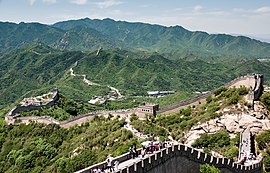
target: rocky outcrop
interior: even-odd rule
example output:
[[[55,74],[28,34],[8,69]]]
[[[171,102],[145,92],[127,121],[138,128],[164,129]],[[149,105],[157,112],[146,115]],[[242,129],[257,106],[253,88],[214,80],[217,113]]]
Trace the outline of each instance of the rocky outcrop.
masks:
[[[191,145],[196,139],[200,137],[201,134],[207,133],[211,134],[221,130],[225,130],[229,132],[232,136],[237,132],[242,132],[243,130],[248,128],[252,134],[258,134],[261,132],[270,128],[270,122],[268,118],[267,117],[267,111],[259,102],[255,102],[254,106],[254,110],[251,110],[244,106],[239,104],[239,105],[228,108],[226,108],[220,111],[223,115],[220,117],[203,123],[193,127],[185,136],[187,140],[186,140],[185,144],[191,146]]]

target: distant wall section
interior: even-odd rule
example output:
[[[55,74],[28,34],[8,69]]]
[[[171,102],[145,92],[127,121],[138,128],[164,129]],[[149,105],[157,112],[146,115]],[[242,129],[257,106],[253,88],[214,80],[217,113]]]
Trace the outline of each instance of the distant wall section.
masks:
[[[59,91],[57,90],[56,89],[53,93],[52,100],[46,103],[47,104],[35,105],[21,106],[17,106],[12,109],[7,115],[5,118],[7,122],[9,122],[15,119],[13,118],[16,118],[16,114],[20,112],[33,110],[37,110],[44,107],[49,106],[51,106],[55,104],[55,103],[59,98]]]

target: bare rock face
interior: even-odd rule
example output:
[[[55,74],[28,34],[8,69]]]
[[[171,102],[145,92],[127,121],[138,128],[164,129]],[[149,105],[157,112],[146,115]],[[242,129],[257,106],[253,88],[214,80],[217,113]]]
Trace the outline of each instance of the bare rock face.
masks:
[[[211,134],[221,130],[225,130],[229,132],[230,136],[234,136],[234,134],[238,132],[242,132],[244,129],[249,128],[251,133],[255,135],[265,130],[270,129],[270,120],[267,118],[266,113],[267,115],[265,108],[257,102],[254,105],[254,110],[249,110],[249,109],[242,106],[238,106],[237,111],[235,107],[226,108],[218,112],[223,114],[221,117],[208,121],[192,128],[185,136],[187,140],[186,140],[185,144],[190,145],[198,138],[199,138],[201,134],[207,133]]]

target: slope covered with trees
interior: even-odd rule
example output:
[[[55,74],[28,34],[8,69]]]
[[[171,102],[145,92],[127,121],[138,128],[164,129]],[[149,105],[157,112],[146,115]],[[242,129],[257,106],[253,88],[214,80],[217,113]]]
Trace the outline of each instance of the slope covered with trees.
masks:
[[[100,118],[96,117],[94,120],[79,127],[75,126],[68,129],[61,128],[57,125],[52,124],[47,126],[40,124],[36,124],[32,123],[28,125],[22,124],[17,126],[7,125],[0,125],[0,172],[12,173],[17,172],[23,173],[30,172],[49,172],[68,173],[77,171],[95,163],[97,163],[105,160],[109,153],[114,157],[122,154],[128,152],[128,148],[138,143],[137,139],[133,137],[132,133],[122,128],[124,125],[124,120],[112,120],[101,117]]]
[[[47,92],[52,89],[57,88],[66,96],[72,99],[86,101],[97,95],[105,95],[109,92],[108,85],[118,88],[124,95],[131,96],[143,96],[147,94],[147,91],[162,90],[174,90],[181,93],[190,93],[188,95],[195,91],[209,91],[239,76],[249,73],[260,73],[265,74],[265,79],[268,83],[269,62],[261,62],[254,60],[243,59],[235,64],[236,60],[229,62],[206,60],[200,57],[173,59],[169,59],[165,56],[155,53],[134,52],[117,49],[101,50],[98,56],[95,52],[63,51],[52,48],[41,43],[27,45],[22,48],[13,50],[6,54],[0,57],[0,104],[2,108],[23,98],[36,95]],[[88,86],[83,80],[83,76],[71,76],[69,71],[72,66],[75,74],[85,74],[89,80],[101,84],[101,86]]]

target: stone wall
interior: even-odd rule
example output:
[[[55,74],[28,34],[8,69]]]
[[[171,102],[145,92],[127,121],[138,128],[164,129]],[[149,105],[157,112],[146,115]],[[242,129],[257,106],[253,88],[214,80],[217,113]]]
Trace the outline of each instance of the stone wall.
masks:
[[[212,165],[221,170],[222,173],[232,173],[237,172],[242,173],[240,172],[251,173],[262,173],[262,160],[258,161],[258,163],[248,166],[246,166],[234,163],[232,160],[225,158],[217,158],[196,150],[192,148],[182,145],[176,145],[178,146],[173,146],[162,150],[154,154],[148,156],[138,161],[123,169],[117,171],[117,173],[135,173],[133,172],[140,173],[195,173],[200,172],[200,165],[207,163]]]
[[[59,94],[58,90],[56,90],[53,92],[54,94],[51,101],[45,104],[39,105],[35,105],[21,106],[17,106],[12,109],[7,115],[8,116],[14,117],[17,113],[25,111],[35,110],[39,109],[43,107],[55,105],[53,104],[58,100],[59,96]]]
[[[231,87],[233,86],[240,81],[241,81],[249,79],[255,80],[255,86],[251,86],[252,90],[252,98],[254,95],[254,100],[258,100],[261,95],[263,91],[263,75],[253,74],[249,75],[241,76],[223,85],[227,87]],[[180,109],[182,107],[197,104],[200,102],[202,102],[204,100],[214,92],[212,91],[211,91],[208,93],[199,95],[186,100],[180,102],[167,107],[160,110],[156,113],[162,114],[163,113],[169,112],[172,110]],[[250,86],[245,86],[248,87]]]
[[[45,105],[35,106],[31,105],[27,106],[21,106],[13,108],[8,114],[5,118],[6,122],[9,123],[14,123],[16,119],[19,122],[28,123],[29,121],[33,121],[41,123],[49,124],[54,123],[58,124],[62,127],[68,128],[70,126],[78,124],[78,125],[93,119],[95,115],[101,114],[98,112],[92,112],[78,116],[72,119],[60,122],[51,118],[46,116],[37,118],[38,117],[15,117],[18,112],[30,110],[39,109],[42,107],[49,106],[53,105],[58,99],[58,91],[56,91],[56,93],[53,98],[53,100]],[[212,92],[208,92],[210,93],[203,94],[178,103],[173,105],[166,108],[164,108],[159,111],[157,111],[158,114],[165,113],[172,110],[179,110],[182,106],[186,106],[190,105],[197,104],[201,101],[205,100],[206,98],[212,94]],[[263,77],[262,75],[258,75],[256,85],[253,89],[252,94],[253,95],[257,97],[260,96],[263,90]],[[252,78],[254,79],[254,75],[245,75],[247,76],[242,76],[235,79],[225,84],[226,88],[232,86],[238,82],[245,79]],[[124,113],[130,113],[128,114],[135,113],[140,113],[138,110],[134,109],[134,110]],[[114,114],[116,113],[111,112]]]
[[[199,151],[193,148],[188,147],[180,144],[163,149],[152,154],[147,155],[143,158],[130,163],[130,165],[124,168],[121,168],[115,172],[118,173],[177,173],[195,173],[200,172],[200,165],[207,163],[216,167],[221,170],[221,173],[232,173],[237,172],[242,173],[262,173],[262,160],[259,160],[258,163],[248,166],[246,166],[234,163],[232,160],[225,158],[217,158],[205,153]],[[76,172],[77,173],[93,173],[93,170],[97,168],[102,168],[106,166],[106,162],[102,162]],[[128,152],[116,158],[120,163],[128,160]]]
[[[106,167],[107,165],[105,161],[104,162],[98,163],[89,167],[86,168],[78,171],[74,173],[93,173],[93,170],[99,168],[101,169],[102,168]],[[119,163],[125,162],[126,161],[130,159],[129,153],[126,153],[124,154],[114,158],[114,162],[115,160],[119,161]],[[136,151],[140,154],[141,150],[141,148]]]

